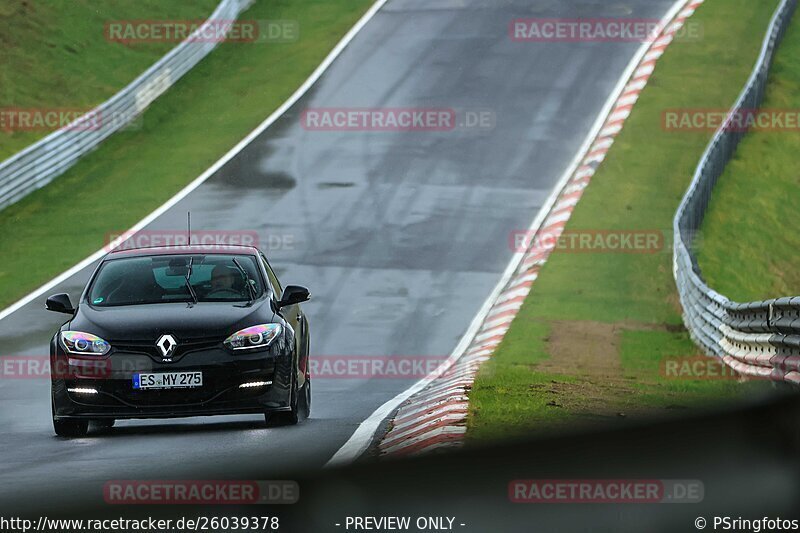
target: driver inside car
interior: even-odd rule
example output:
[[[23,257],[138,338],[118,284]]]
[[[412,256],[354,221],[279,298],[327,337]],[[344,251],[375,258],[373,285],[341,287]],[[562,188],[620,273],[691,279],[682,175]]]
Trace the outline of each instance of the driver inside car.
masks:
[[[222,297],[229,296],[233,294],[240,295],[240,291],[235,287],[236,282],[239,275],[235,269],[222,265],[216,265],[212,271],[211,278],[211,289],[207,296],[212,297]]]

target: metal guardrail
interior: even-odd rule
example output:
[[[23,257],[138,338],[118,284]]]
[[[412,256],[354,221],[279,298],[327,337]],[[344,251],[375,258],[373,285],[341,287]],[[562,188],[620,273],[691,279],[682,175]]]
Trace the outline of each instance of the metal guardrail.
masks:
[[[745,133],[742,129],[723,125],[715,134],[701,159],[691,183],[676,213],[673,224],[674,239],[673,270],[683,308],[684,322],[693,339],[709,355],[720,357],[728,365],[741,374],[800,384],[800,297],[788,297],[748,303],[734,302],[713,290],[703,281],[697,261],[693,254],[693,241],[699,230],[715,185]],[[744,111],[758,108],[763,100],[769,71],[777,48],[789,24],[799,0],[782,0],[772,19],[758,60],[746,86],[731,111],[731,118]]]
[[[127,86],[108,100],[72,123],[54,132],[4,161],[0,165],[0,210],[50,182],[76,163],[81,157],[94,149],[112,134],[129,125],[156,99],[215,48],[218,40],[197,37],[205,30],[214,29],[224,33],[225,21],[233,21],[253,0],[222,0],[209,18],[193,33]]]

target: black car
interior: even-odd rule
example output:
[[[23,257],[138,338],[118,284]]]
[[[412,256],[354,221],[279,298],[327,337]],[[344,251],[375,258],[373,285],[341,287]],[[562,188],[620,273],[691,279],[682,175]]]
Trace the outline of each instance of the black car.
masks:
[[[52,419],[57,436],[79,436],[87,434],[90,424],[111,427],[116,419],[159,418],[254,413],[263,413],[268,425],[291,425],[310,415],[311,387],[309,372],[309,327],[299,304],[310,299],[307,288],[289,285],[283,289],[263,253],[253,247],[214,247],[187,246],[113,251],[104,257],[92,275],[75,308],[66,293],[47,298],[46,309],[73,315],[51,339]]]

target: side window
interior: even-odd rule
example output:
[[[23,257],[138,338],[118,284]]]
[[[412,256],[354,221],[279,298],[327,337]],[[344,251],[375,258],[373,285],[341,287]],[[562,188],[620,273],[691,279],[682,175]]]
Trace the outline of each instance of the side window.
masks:
[[[276,276],[270,266],[268,262],[263,254],[260,255],[269,279],[270,284],[273,288],[275,295],[276,300],[281,297],[283,290]]]

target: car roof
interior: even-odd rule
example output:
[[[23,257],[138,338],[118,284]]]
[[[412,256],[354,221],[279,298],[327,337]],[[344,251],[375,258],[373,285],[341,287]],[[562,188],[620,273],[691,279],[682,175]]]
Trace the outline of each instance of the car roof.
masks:
[[[256,255],[260,253],[256,247],[240,245],[187,245],[177,246],[173,245],[171,246],[149,247],[127,249],[123,248],[112,250],[105,258],[112,259],[127,257],[135,257],[161,255],[212,254],[235,255]]]

